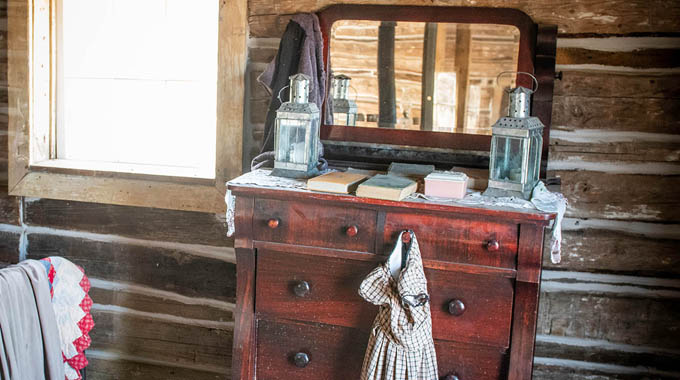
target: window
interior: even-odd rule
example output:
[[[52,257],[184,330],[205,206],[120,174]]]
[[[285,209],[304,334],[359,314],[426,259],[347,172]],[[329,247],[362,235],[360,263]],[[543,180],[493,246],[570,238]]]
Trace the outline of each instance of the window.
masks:
[[[209,0],[57,0],[56,149],[53,156],[64,160],[102,164],[113,170],[174,174],[180,176],[214,178],[217,72],[218,1]]]
[[[246,0],[224,2],[213,0],[36,0],[8,3],[8,74],[10,85],[10,194],[205,211],[222,209],[224,181],[240,173],[246,38]],[[154,200],[150,189],[166,200]]]

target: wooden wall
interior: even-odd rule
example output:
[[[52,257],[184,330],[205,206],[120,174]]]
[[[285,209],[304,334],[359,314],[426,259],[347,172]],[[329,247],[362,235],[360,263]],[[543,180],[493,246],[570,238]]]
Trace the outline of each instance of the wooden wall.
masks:
[[[536,22],[559,25],[557,68],[564,77],[556,82],[550,148],[549,175],[561,177],[563,191],[570,203],[564,226],[563,261],[558,265],[551,264],[547,255],[544,264],[534,379],[603,379],[680,378],[680,196],[680,33],[680,3],[663,1],[605,1],[559,0],[519,1],[481,0],[477,1],[433,0],[432,5],[465,5],[515,7],[527,12]],[[262,134],[264,110],[269,98],[254,80],[276,53],[280,37],[292,13],[318,10],[339,0],[249,0],[249,82],[246,91],[249,109],[246,119],[245,152],[252,155]],[[419,0],[392,0],[382,3],[423,5]],[[349,0],[344,3],[378,3],[370,0]]]
[[[0,0],[0,268],[27,258],[40,258],[56,254],[65,257],[84,268],[92,283],[90,294],[94,302],[92,312],[96,325],[91,334],[93,342],[87,353],[90,364],[87,370],[88,380],[111,379],[179,380],[190,379],[226,379],[230,375],[235,291],[235,261],[232,241],[227,238],[223,215],[26,198],[7,196],[8,119],[7,56],[7,0]]]
[[[679,54],[680,6],[677,2],[640,0],[597,2],[566,0],[515,1],[479,0],[476,5],[519,7],[539,22],[559,24],[558,67],[564,80],[556,82],[550,168],[552,174],[562,177],[562,190],[571,202],[565,223],[563,263],[557,266],[545,261],[537,342],[535,379],[603,379],[680,378],[680,251],[680,214],[678,186],[680,182],[680,83]],[[229,377],[235,273],[232,248],[221,215],[13,197],[7,196],[7,121],[6,32],[6,0],[0,0],[0,221],[0,265],[57,254],[65,256],[83,266],[92,279],[95,323],[88,375],[90,379],[206,379]],[[246,90],[249,110],[244,140],[246,158],[252,155],[262,137],[262,124],[268,97],[254,79],[275,54],[279,39],[292,13],[317,10],[332,2],[327,0],[250,0],[249,85]],[[433,0],[433,5],[460,5],[468,2]],[[422,4],[417,0],[391,0],[400,3]]]

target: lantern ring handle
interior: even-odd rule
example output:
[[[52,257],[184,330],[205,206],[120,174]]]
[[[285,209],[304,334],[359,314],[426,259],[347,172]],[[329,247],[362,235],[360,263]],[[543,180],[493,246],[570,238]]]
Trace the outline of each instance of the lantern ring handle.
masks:
[[[283,102],[281,98],[281,94],[283,91],[285,89],[289,87],[290,87],[290,85],[286,85],[280,89],[278,93],[277,98],[278,99],[280,104],[284,103]]]
[[[355,104],[358,99],[358,90],[354,87],[351,85],[350,84],[349,89],[355,90],[354,91],[355,94],[354,99],[354,103],[355,101]]]
[[[535,84],[535,89],[534,87],[531,91],[532,94],[536,92],[538,89],[539,84],[538,83],[537,78],[532,74],[527,72],[517,71],[504,71],[500,73],[499,73],[497,77],[496,76],[496,81],[497,85],[499,82],[499,78],[504,75],[509,74],[522,74],[530,76]],[[510,92],[508,91],[506,90],[506,92]]]

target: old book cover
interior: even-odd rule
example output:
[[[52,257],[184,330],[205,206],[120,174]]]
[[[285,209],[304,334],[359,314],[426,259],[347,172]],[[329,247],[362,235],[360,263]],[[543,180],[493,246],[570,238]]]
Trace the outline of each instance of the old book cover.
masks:
[[[307,190],[347,194],[354,191],[361,181],[363,181],[368,176],[359,173],[339,172],[332,172],[307,180]]]
[[[407,178],[403,177],[388,175],[383,175],[379,174],[371,178],[359,185],[356,195],[363,197],[400,201],[416,191],[417,183]]]
[[[388,174],[405,177],[417,182],[417,192],[424,193],[424,178],[435,170],[435,165],[413,164],[392,162],[388,169]]]

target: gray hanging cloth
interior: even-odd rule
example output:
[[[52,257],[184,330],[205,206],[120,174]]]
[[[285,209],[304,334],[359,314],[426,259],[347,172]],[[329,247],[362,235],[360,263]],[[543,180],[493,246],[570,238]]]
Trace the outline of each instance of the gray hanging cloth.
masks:
[[[256,80],[265,86],[272,96],[265,122],[264,138],[261,153],[274,150],[274,123],[277,110],[283,102],[288,101],[288,91],[281,92],[281,102],[278,97],[280,90],[287,85],[289,76],[299,73],[303,73],[311,78],[309,101],[316,104],[320,111],[328,91],[326,87],[326,74],[323,57],[323,37],[321,33],[318,17],[312,13],[307,14],[297,14],[292,17],[281,39],[277,55],[269,64],[266,69]],[[326,124],[332,124],[332,115],[327,107],[326,112]]]
[[[436,354],[432,334],[432,326],[429,296],[417,239],[412,231],[404,232],[400,234],[394,249],[387,261],[374,269],[360,284],[359,295],[369,302],[381,307],[375,320],[366,351],[361,374],[361,380],[438,380]],[[402,243],[403,233],[411,233],[411,242],[408,246]]]

